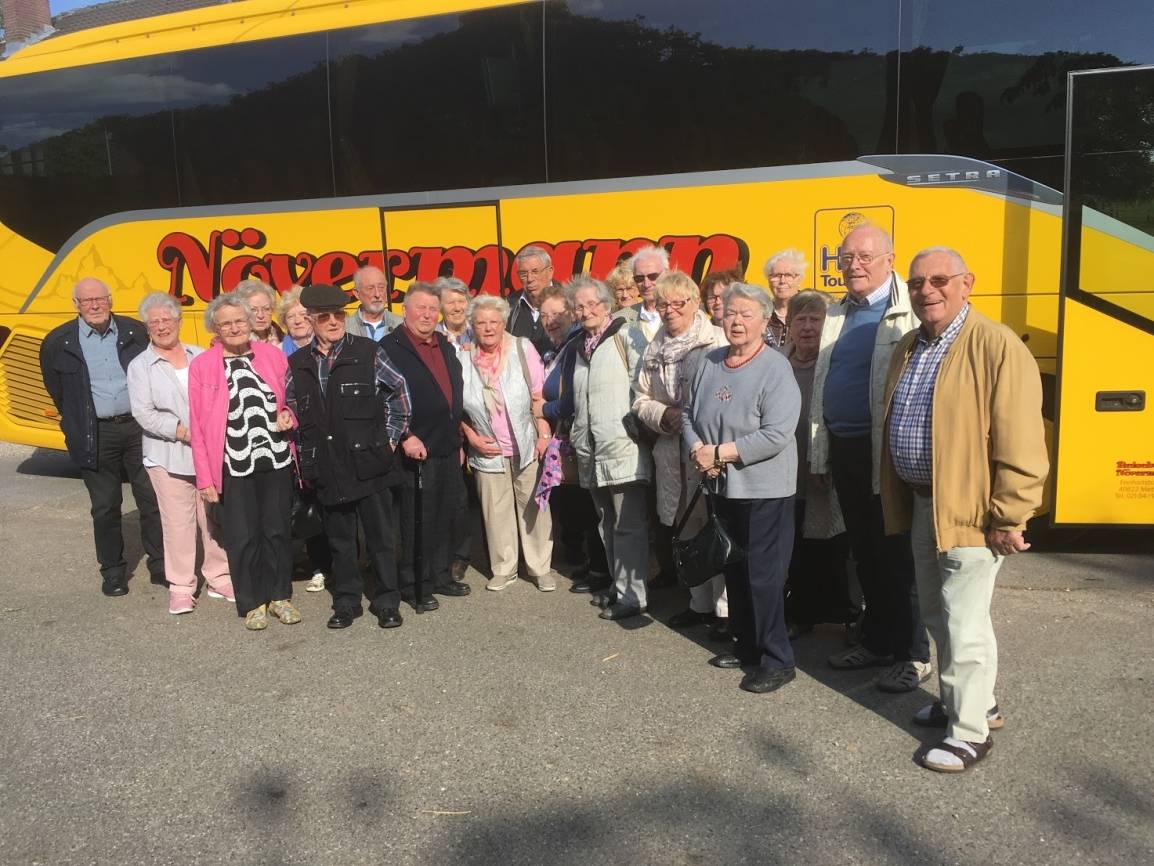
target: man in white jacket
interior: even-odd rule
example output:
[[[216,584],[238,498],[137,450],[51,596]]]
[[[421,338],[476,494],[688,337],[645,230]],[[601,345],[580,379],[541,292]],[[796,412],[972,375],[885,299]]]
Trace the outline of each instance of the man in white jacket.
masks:
[[[810,460],[812,473],[830,476],[841,505],[866,606],[859,645],[830,657],[829,664],[838,669],[863,669],[878,666],[889,667],[876,683],[884,692],[914,691],[930,674],[928,637],[919,615],[909,534],[885,536],[880,497],[880,466],[885,382],[891,354],[902,336],[917,326],[905,284],[893,271],[894,250],[891,237],[879,227],[865,224],[848,233],[843,242],[838,259],[848,294],[830,309],[824,323],[816,366],[810,418]]]

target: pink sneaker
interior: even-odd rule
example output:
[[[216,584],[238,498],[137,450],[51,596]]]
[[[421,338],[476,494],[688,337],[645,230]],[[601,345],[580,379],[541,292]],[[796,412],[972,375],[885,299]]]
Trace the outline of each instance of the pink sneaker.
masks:
[[[191,612],[195,609],[195,602],[193,598],[190,594],[180,594],[174,593],[170,595],[169,613],[175,615],[183,614]]]
[[[235,593],[230,579],[215,587],[208,587],[206,593],[210,598],[224,600],[230,603],[235,603]]]

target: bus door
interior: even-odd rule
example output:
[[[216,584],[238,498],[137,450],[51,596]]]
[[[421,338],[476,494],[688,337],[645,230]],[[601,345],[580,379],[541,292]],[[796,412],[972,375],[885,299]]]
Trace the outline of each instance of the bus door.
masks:
[[[1068,83],[1066,173],[1063,230],[1063,259],[1059,337],[1057,445],[1053,521],[1056,525],[1154,525],[1154,198],[1154,66],[1070,73]]]
[[[502,252],[498,203],[494,202],[476,203],[382,209],[382,227],[388,277],[391,289],[391,308],[397,313],[408,285],[415,281],[431,282],[442,276],[454,276],[469,285],[472,294],[483,292],[503,295],[509,256]]]

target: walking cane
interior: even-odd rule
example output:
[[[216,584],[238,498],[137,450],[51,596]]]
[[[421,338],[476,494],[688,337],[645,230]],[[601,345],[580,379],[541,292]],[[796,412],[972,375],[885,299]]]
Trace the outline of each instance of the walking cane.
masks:
[[[417,460],[414,496],[414,524],[413,543],[414,595],[417,608],[424,603],[423,590],[423,481],[422,462]]]

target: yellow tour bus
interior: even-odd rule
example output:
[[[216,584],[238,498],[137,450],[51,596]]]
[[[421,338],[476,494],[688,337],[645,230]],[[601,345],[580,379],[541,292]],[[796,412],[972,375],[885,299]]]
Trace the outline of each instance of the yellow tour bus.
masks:
[[[1039,0],[990,16],[927,2],[752,4],[738,0],[244,0],[45,39],[0,64],[0,440],[60,449],[62,436],[39,372],[38,349],[46,332],[75,314],[70,292],[80,276],[97,276],[111,287],[115,312],[131,315],[146,292],[164,290],[184,304],[183,337],[204,345],[203,305],[244,278],[257,277],[279,289],[320,281],[350,289],[356,268],[374,264],[386,272],[398,304],[408,283],[454,274],[477,292],[505,294],[519,289],[513,256],[530,243],[550,250],[558,281],[584,271],[600,276],[641,245],[657,243],[696,281],[712,270],[739,268],[756,284],[769,254],[791,246],[809,255],[806,285],[837,295],[843,290],[836,260],[843,235],[864,221],[884,227],[894,238],[899,273],[918,249],[943,244],[959,249],[977,278],[972,302],[1026,340],[1042,371],[1053,470],[1050,515],[1061,526],[1154,525],[1154,425],[1146,405],[1154,346],[1154,71],[1154,48],[1138,35],[1154,31],[1154,6],[1134,0],[1107,23],[1087,9],[1054,17]]]

